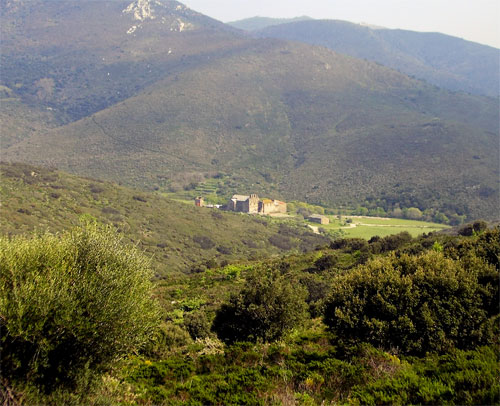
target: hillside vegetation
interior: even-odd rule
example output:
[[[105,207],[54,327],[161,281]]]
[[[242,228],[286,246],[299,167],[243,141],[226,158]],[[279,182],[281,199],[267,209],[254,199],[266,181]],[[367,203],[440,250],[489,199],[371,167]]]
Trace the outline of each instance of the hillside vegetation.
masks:
[[[438,33],[424,33],[400,30],[377,28],[336,20],[309,20],[269,26],[252,33],[256,37],[277,38],[302,42],[326,47],[340,53],[377,62],[446,89],[465,92],[499,98],[499,49]]]
[[[34,230],[60,232],[79,224],[82,218],[94,218],[105,224],[111,224],[123,233],[127,241],[135,244],[152,258],[158,278],[180,271],[199,271],[229,261],[262,258],[289,251],[311,250],[317,246],[327,244],[329,239],[313,233],[306,228],[291,227],[268,222],[265,218],[229,213],[202,208],[173,201],[153,193],[147,193],[92,179],[78,177],[54,170],[22,165],[1,164],[0,171],[2,182],[0,190],[1,202],[0,233],[12,235],[23,234]]]
[[[171,183],[190,176],[210,177],[219,172],[230,174],[246,189],[259,181],[266,192],[280,192],[284,197],[332,206],[355,205],[366,200],[379,200],[387,212],[397,203],[402,207],[434,208],[448,215],[465,215],[470,218],[495,216],[497,204],[498,104],[489,99],[453,94],[431,87],[381,66],[339,55],[325,49],[273,41],[255,43],[242,53],[215,60],[207,65],[178,74],[176,79],[166,78],[140,94],[82,120],[48,132],[41,132],[7,150],[8,159],[56,166],[86,175],[118,181],[141,188],[168,188]]]
[[[312,18],[305,16],[300,17],[290,18],[280,18],[258,17],[253,17],[245,19],[229,22],[227,24],[239,29],[249,31],[260,30],[270,26],[289,23],[294,22],[307,20],[311,20]]]
[[[52,107],[61,123],[73,121],[103,109],[135,94],[165,76],[174,76],[188,67],[202,65],[209,59],[238,49],[243,39],[232,28],[192,10],[177,1],[166,0],[153,2],[132,0],[116,0],[100,2],[75,0],[54,1],[40,0],[2,0],[2,53],[0,57],[3,72],[0,82],[26,103]]]
[[[10,349],[2,354],[9,362],[0,387],[0,396],[26,403],[92,405],[115,403],[171,405],[183,404],[194,405],[319,405],[327,403],[378,404],[496,404],[500,401],[498,340],[500,231],[478,222],[459,229],[459,236],[429,234],[416,239],[404,234],[369,240],[345,239],[313,252],[244,264],[237,264],[157,281],[154,296],[161,309],[162,323],[155,318],[149,283],[136,284],[125,312],[111,320],[100,304],[112,308],[123,293],[123,280],[147,270],[144,257],[129,247],[121,247],[114,231],[91,224],[59,236],[1,238],[2,255],[11,266],[1,270],[2,310],[3,345]],[[86,348],[86,328],[95,326],[95,334],[105,334],[101,320],[111,327],[119,342],[106,342],[122,353],[136,344],[136,353],[108,358],[108,346]],[[44,364],[30,363],[30,355],[36,353],[37,346],[44,350],[64,346],[79,355],[78,362],[104,360],[104,364],[86,363],[86,374],[65,361],[66,352],[42,352]],[[52,293],[42,309],[48,309],[32,328],[15,310],[34,306],[47,291]],[[125,332],[115,328],[137,309],[135,302],[147,309],[139,324],[127,326],[131,341],[121,341]],[[70,301],[55,288],[60,283],[70,283],[67,292],[98,292]],[[46,371],[73,371],[80,379],[72,383]],[[155,331],[145,343],[143,332],[156,320]],[[15,347],[18,338],[31,339],[29,347]],[[14,293],[7,289],[17,276]],[[45,272],[41,272],[44,263],[52,264]],[[28,265],[29,273],[17,272]]]

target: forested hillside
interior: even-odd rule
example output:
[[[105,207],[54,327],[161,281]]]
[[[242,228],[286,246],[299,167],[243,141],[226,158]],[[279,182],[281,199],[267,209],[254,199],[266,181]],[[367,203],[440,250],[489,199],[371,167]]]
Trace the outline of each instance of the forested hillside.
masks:
[[[336,20],[312,20],[291,22],[284,24],[268,26],[252,33],[258,37],[275,38],[304,42],[314,45],[321,45],[340,53],[377,62],[446,89],[488,96],[495,98],[499,98],[499,49],[438,33],[424,33],[401,30],[378,28]]]
[[[10,160],[57,166],[79,173],[126,183],[140,188],[167,187],[182,178],[210,177],[219,172],[233,175],[247,186],[258,182],[288,198],[332,205],[354,204],[369,199],[385,199],[386,211],[396,204],[407,207],[435,208],[447,215],[465,215],[471,218],[495,216],[497,204],[496,163],[498,152],[497,104],[491,100],[450,94],[374,64],[341,56],[321,48],[278,42],[259,42],[241,53],[216,60],[205,66],[163,80],[139,95],[72,124],[45,132],[40,132],[9,148],[6,153]]]

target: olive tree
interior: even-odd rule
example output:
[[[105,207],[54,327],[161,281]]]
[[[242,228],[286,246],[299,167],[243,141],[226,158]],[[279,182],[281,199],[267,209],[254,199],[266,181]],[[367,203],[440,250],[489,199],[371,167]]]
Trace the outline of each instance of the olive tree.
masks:
[[[1,327],[0,350],[3,376],[9,379],[34,383],[49,391],[60,386],[75,386],[82,375],[102,371],[118,358],[139,348],[148,341],[159,323],[159,307],[152,297],[151,271],[148,260],[133,247],[125,246],[112,228],[89,223],[60,235],[44,234],[31,237],[21,236],[9,238],[0,236],[0,317]]]

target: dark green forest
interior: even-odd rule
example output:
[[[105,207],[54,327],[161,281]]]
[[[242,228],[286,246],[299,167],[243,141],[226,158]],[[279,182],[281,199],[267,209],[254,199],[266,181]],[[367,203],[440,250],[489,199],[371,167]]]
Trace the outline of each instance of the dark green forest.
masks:
[[[461,227],[456,235],[431,234],[412,239],[407,233],[369,240],[341,239],[310,252],[254,262],[238,262],[189,274],[176,274],[153,283],[149,282],[155,272],[149,259],[135,247],[127,245],[113,227],[89,221],[67,232],[2,237],[0,255],[2,394],[5,404],[69,404],[212,405],[433,404],[498,404],[500,400],[499,370],[499,308],[500,230],[479,222]]]

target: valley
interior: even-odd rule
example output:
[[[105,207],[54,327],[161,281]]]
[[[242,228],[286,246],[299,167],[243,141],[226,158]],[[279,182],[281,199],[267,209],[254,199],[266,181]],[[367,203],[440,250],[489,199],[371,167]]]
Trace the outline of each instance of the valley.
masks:
[[[194,272],[233,261],[263,258],[289,252],[307,251],[329,243],[329,237],[313,234],[303,225],[274,223],[266,219],[207,209],[198,210],[191,202],[189,206],[155,194],[127,188],[114,184],[93,179],[73,176],[56,170],[16,164],[12,165],[0,164],[0,172],[2,183],[0,191],[1,207],[0,227],[2,234],[15,235],[33,232],[64,232],[88,219],[111,225],[124,236],[125,241],[136,245],[152,259],[158,279],[180,273]],[[275,244],[268,242],[272,238]]]
[[[0,0],[0,312],[0,404],[7,406],[56,404],[80,406],[277,405],[500,404],[500,288],[500,234],[498,49],[441,34],[396,30],[336,20],[254,17],[225,24],[173,0]]]

